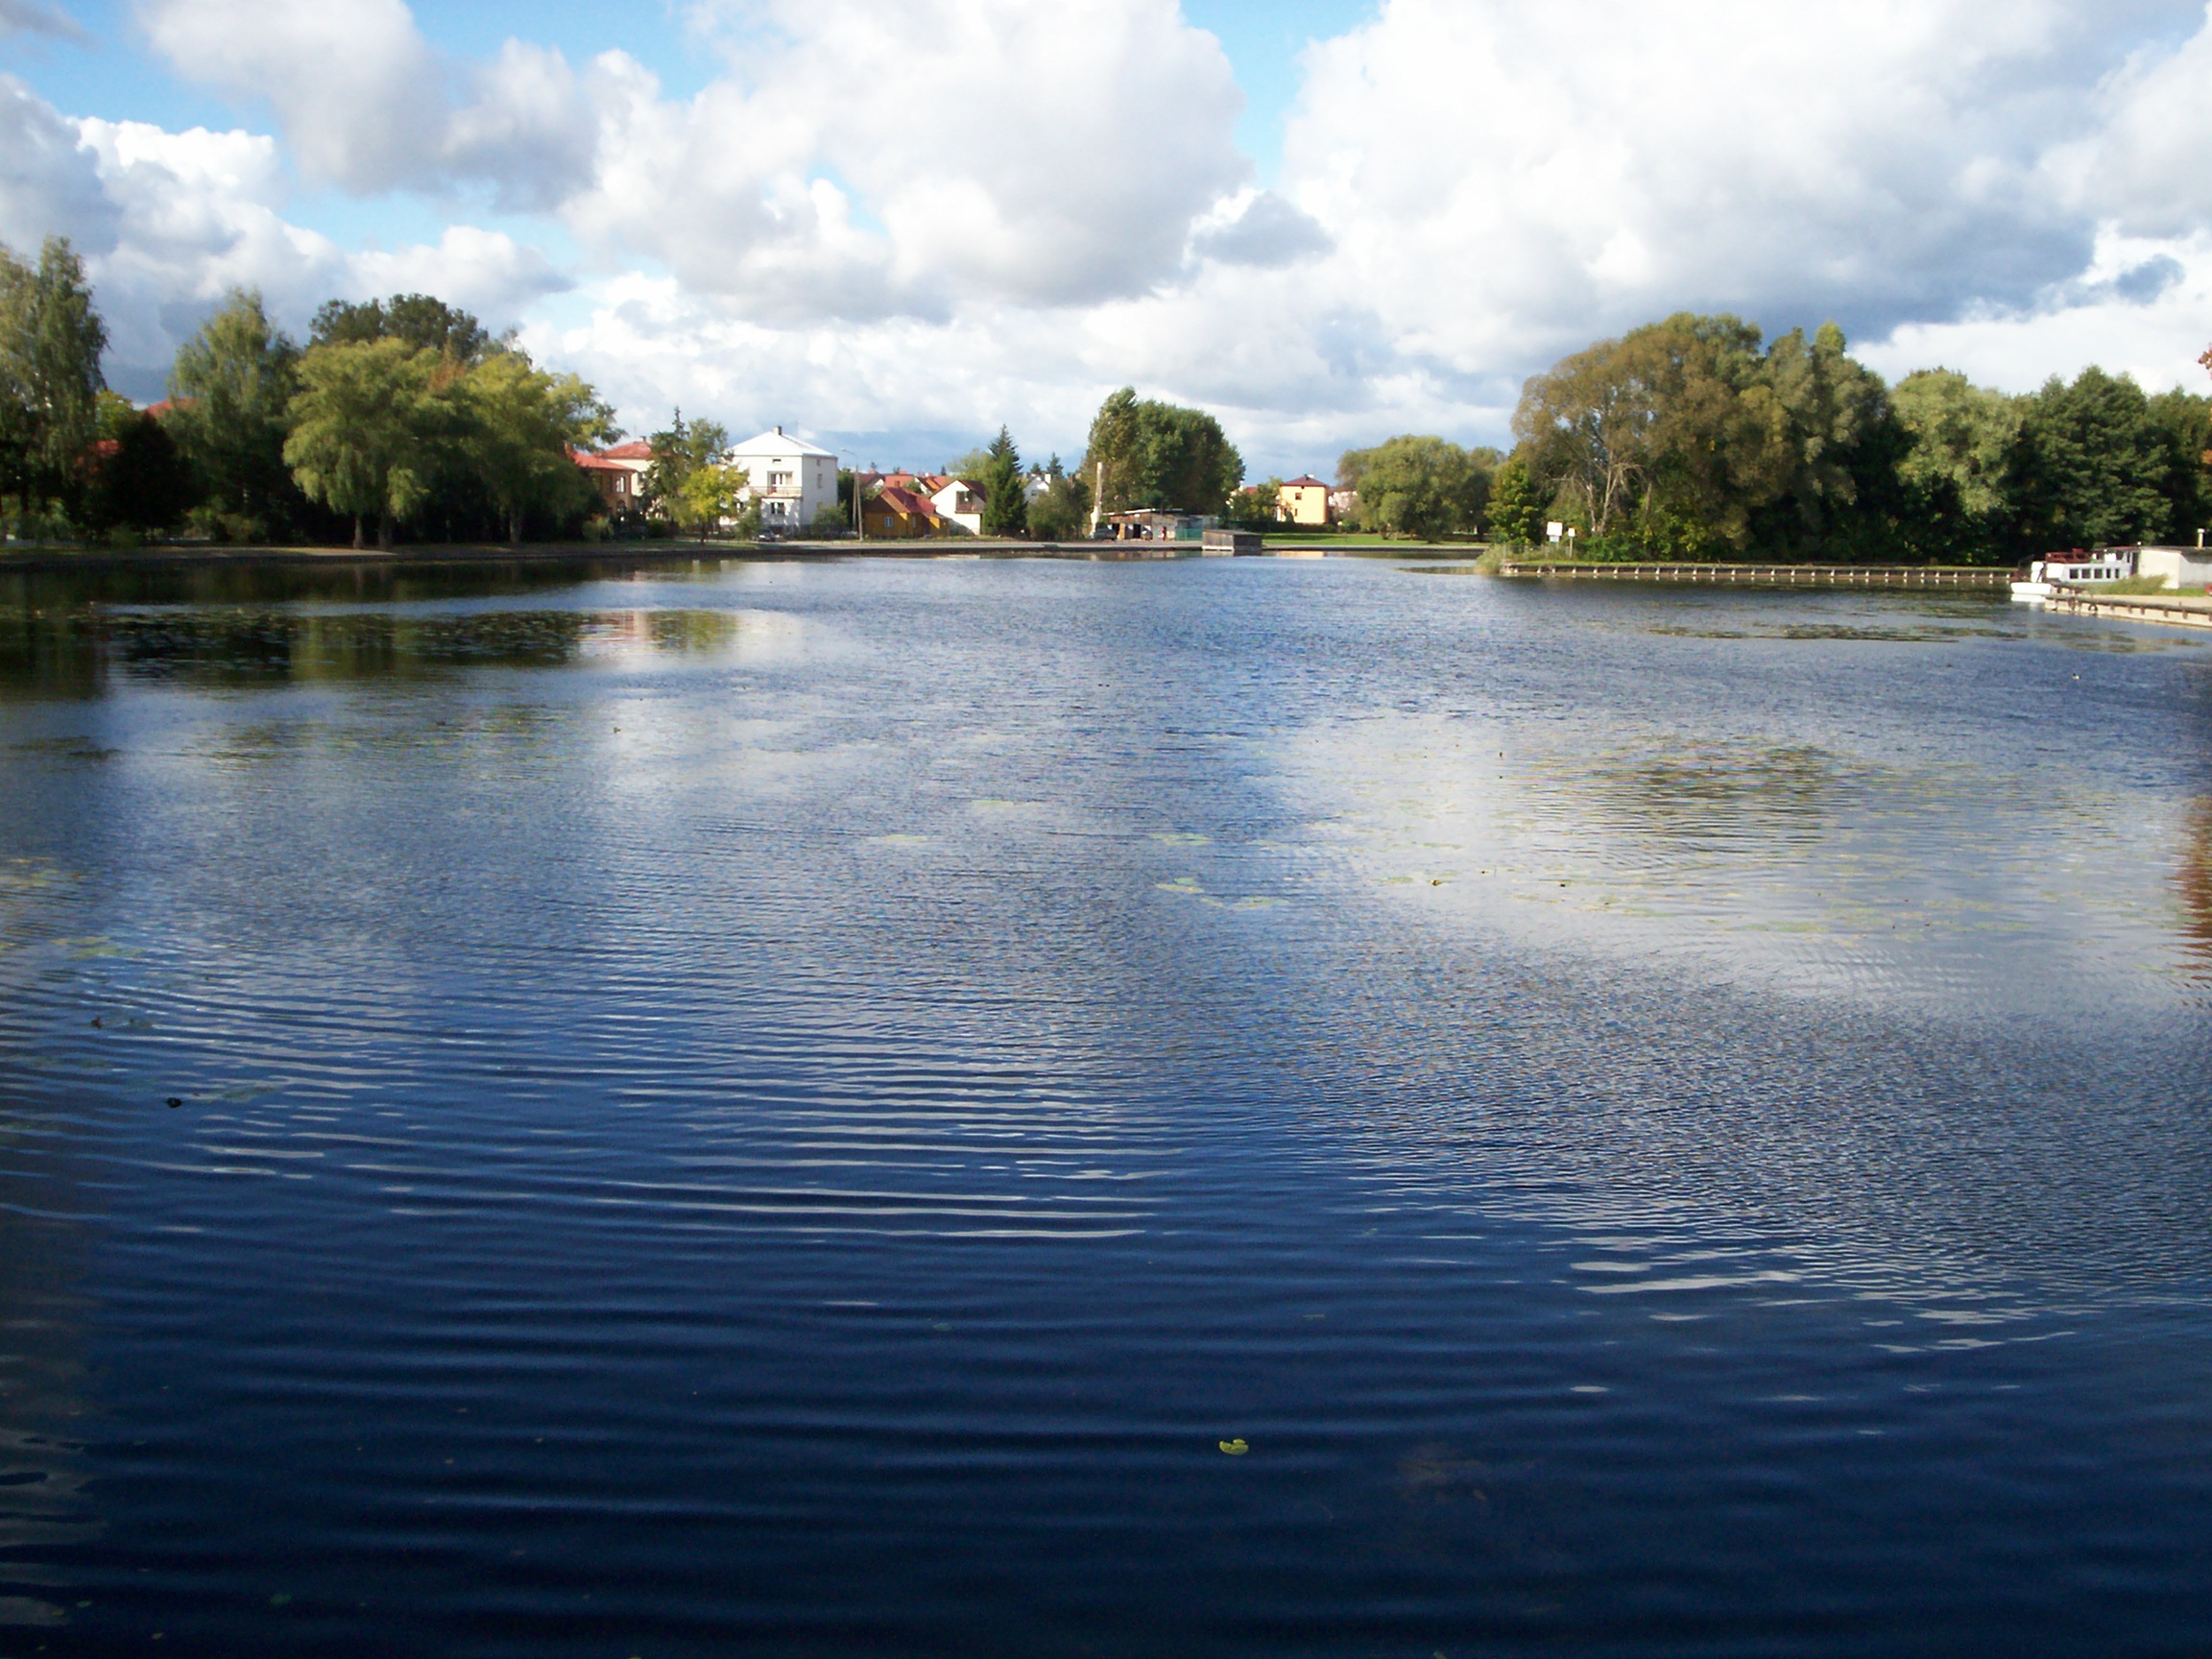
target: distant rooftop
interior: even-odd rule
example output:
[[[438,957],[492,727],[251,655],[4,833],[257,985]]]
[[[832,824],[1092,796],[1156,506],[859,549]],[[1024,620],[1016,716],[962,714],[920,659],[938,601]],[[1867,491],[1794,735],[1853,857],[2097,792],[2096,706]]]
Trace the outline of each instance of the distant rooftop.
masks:
[[[783,455],[802,455],[835,459],[833,452],[811,444],[777,426],[749,440],[733,445],[730,452],[734,455],[763,456]]]

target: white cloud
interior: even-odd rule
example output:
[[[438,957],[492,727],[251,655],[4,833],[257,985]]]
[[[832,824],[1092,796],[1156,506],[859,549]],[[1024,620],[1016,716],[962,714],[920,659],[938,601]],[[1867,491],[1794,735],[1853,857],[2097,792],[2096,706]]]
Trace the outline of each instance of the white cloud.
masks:
[[[1250,173],[1231,135],[1242,100],[1217,41],[1185,23],[1173,0],[1067,0],[1046,9],[1017,0],[818,0],[769,31],[753,8],[737,9],[716,36],[743,66],[676,105],[631,60],[612,55],[597,64],[605,130],[599,188],[570,206],[571,223],[599,249],[647,251],[698,291],[729,295],[765,312],[793,316],[945,315],[967,301],[1063,306],[1142,291],[1177,271],[1192,223]]]
[[[67,123],[12,84],[0,84],[0,234],[65,227],[100,254],[150,352],[228,280],[253,278],[286,298],[430,288],[498,320],[534,316],[533,345],[599,377],[640,421],[678,401],[738,425],[773,420],[828,430],[987,434],[1004,420],[1035,446],[1075,447],[1099,395],[1121,382],[1217,408],[1258,468],[1322,468],[1341,445],[1410,428],[1496,441],[1525,376],[1571,349],[1678,308],[1734,309],[1776,330],[1836,317],[1892,373],[1937,357],[2008,386],[2099,360],[2157,384],[2186,378],[2212,329],[2211,22],[2200,0],[1880,0],[1815,9],[1764,0],[1689,0],[1659,10],[1606,0],[1386,0],[1361,27],[1310,48],[1275,185],[1262,191],[1232,137],[1242,101],[1221,48],[1167,0],[816,0],[802,9],[709,0],[685,8],[709,80],[679,97],[620,50],[587,59],[517,39],[476,63],[442,58],[401,0],[140,0],[148,38],[184,75],[276,113],[280,139]],[[447,228],[425,246],[347,252],[284,220],[289,170],[360,193],[413,192]],[[565,279],[548,248],[581,249],[584,291],[545,307]],[[475,227],[469,201],[540,220]]]
[[[517,322],[532,302],[572,285],[539,250],[518,243],[506,233],[459,224],[446,228],[437,245],[416,245],[393,252],[370,251],[353,255],[343,286],[351,298],[406,292],[430,293],[475,314],[496,330]]]
[[[155,47],[188,78],[244,102],[264,102],[276,111],[298,165],[311,178],[368,191],[414,181],[423,175],[437,156],[445,123],[444,69],[418,32],[405,0],[150,0],[140,8],[140,21]]]
[[[78,129],[12,77],[0,76],[0,239],[20,251],[35,251],[47,235],[69,235],[83,251],[95,252],[114,245],[121,216],[103,191],[94,159],[80,147]]]
[[[149,124],[87,120],[76,125],[80,146],[96,170],[101,191],[124,229],[114,242],[88,262],[100,303],[110,328],[109,373],[128,389],[144,390],[159,378],[180,341],[233,285],[259,287],[278,313],[300,314],[347,271],[347,257],[329,240],[291,225],[281,215],[288,186],[275,142],[264,135],[196,129],[175,134]]]

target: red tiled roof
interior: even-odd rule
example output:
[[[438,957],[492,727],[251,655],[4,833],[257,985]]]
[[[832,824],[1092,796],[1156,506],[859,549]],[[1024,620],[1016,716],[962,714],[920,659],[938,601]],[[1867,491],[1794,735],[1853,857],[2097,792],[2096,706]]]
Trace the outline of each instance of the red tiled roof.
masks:
[[[579,467],[589,471],[617,472],[627,474],[634,469],[605,456],[583,450],[571,450],[572,457]]]
[[[910,491],[886,482],[878,491],[877,498],[900,512],[920,517],[933,517],[937,515],[930,502]]]
[[[654,452],[649,443],[644,441],[633,441],[599,452],[602,459],[617,461],[650,461],[654,459]]]

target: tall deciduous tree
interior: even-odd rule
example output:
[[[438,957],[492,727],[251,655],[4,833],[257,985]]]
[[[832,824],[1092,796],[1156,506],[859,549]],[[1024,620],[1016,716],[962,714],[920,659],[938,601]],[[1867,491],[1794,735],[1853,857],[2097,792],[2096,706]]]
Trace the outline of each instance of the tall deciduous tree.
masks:
[[[302,498],[283,457],[291,399],[298,391],[299,348],[269,318],[258,291],[235,287],[195,334],[180,347],[167,381],[173,404],[164,421],[192,466],[218,532],[241,540],[258,540],[293,529]]]
[[[105,384],[100,364],[108,337],[79,258],[66,238],[49,237],[35,268],[0,244],[0,494],[13,496],[19,512],[36,513],[54,503],[71,506],[82,486],[81,462],[95,437],[98,396]]]
[[[2044,548],[2085,547],[2162,541],[2172,527],[2183,458],[2170,434],[2152,420],[2147,397],[2132,379],[2090,367],[2069,384],[2055,378],[2022,401],[2021,428],[2013,458],[2013,488],[2025,546]]]
[[[454,429],[453,397],[438,356],[389,337],[373,343],[318,346],[305,353],[299,366],[300,390],[291,405],[292,430],[283,449],[285,458],[305,493],[354,519],[353,546],[362,547],[364,519],[376,518],[378,546],[390,548],[395,525],[423,500],[435,445]]]
[[[1963,374],[1937,368],[1910,373],[1891,390],[1890,400],[1908,441],[1897,469],[1906,496],[1907,538],[1916,551],[1940,559],[1973,563],[1995,562],[2006,555],[2011,536],[2009,472],[2021,424],[2019,400],[1998,391],[1973,386]]]
[[[1007,428],[1002,425],[999,433],[988,447],[981,479],[986,496],[981,521],[983,535],[1010,539],[1028,534],[1028,506],[1026,485],[1020,455]]]
[[[1593,547],[1643,555],[1690,556],[1741,552],[1857,554],[1884,552],[1895,541],[1896,466],[1908,444],[1879,378],[1848,356],[1840,330],[1827,324],[1810,339],[1795,329],[1762,352],[1760,329],[1732,317],[1681,314],[1577,353],[1527,383],[1514,424],[1541,500],[1589,533]]]
[[[1103,462],[1104,481],[1101,510],[1156,509],[1219,515],[1243,477],[1243,461],[1214,417],[1201,411],[1139,397],[1131,387],[1111,394],[1095,416],[1090,433],[1085,463],[1087,473]]]
[[[574,374],[557,376],[537,369],[520,350],[493,351],[455,384],[465,420],[462,448],[472,473],[500,515],[512,544],[521,541],[526,515],[535,509],[560,513],[581,506],[591,494],[589,483],[573,460],[572,450],[612,441],[617,435],[611,408],[596,397],[589,386]]]
[[[722,458],[731,445],[727,429],[719,423],[705,420],[686,421],[679,408],[673,412],[670,425],[648,439],[655,457],[640,481],[651,507],[681,526],[702,534],[713,528],[730,510],[727,504],[747,482],[742,470],[723,465]]]

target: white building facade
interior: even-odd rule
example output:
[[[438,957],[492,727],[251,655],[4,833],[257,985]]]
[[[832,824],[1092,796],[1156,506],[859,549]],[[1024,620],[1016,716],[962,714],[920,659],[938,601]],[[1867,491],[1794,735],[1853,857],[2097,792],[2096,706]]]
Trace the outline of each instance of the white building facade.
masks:
[[[748,472],[748,496],[759,505],[763,530],[805,531],[826,508],[834,509],[839,498],[836,455],[786,432],[780,426],[731,447],[725,460]]]
[[[949,477],[928,498],[943,517],[970,535],[981,536],[985,497],[982,492],[967,481]]]

